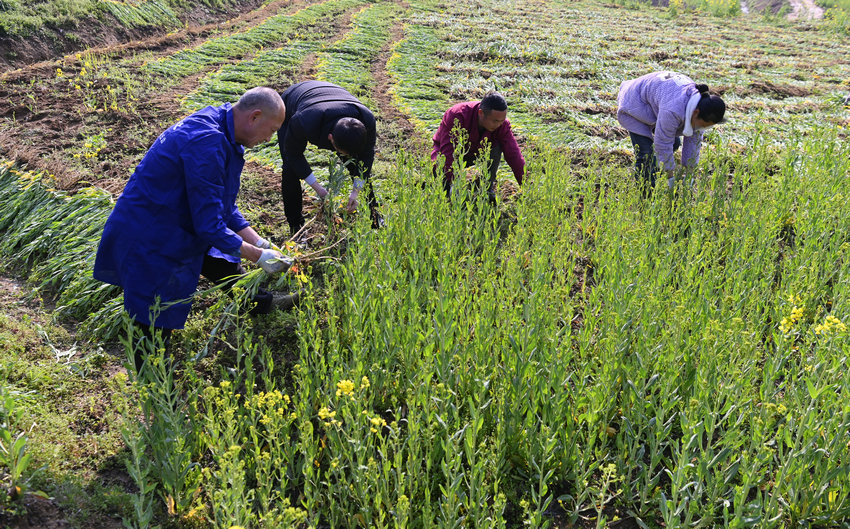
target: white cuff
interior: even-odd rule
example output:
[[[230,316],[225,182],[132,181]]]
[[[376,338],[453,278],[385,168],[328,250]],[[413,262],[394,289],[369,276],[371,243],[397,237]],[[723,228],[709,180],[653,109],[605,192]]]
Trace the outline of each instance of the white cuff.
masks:
[[[317,179],[314,173],[310,173],[304,180],[308,185],[312,186],[316,183]]]

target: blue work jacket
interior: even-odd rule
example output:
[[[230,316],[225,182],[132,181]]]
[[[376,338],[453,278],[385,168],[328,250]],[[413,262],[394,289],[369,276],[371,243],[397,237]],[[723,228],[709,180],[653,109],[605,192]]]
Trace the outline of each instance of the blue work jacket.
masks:
[[[238,255],[243,241],[236,233],[249,225],[235,204],[240,185],[240,176],[244,163],[244,147],[235,142],[232,106],[228,103],[218,107],[208,107],[189,116],[163,132],[148,151],[125,187],[106,223],[98,249],[94,269],[94,278],[124,288],[124,306],[131,317],[139,323],[150,324],[153,317],[158,328],[182,329],[191,307],[190,299],[196,289],[205,254],[214,246],[226,254]],[[165,306],[156,316],[150,313],[158,298]]]

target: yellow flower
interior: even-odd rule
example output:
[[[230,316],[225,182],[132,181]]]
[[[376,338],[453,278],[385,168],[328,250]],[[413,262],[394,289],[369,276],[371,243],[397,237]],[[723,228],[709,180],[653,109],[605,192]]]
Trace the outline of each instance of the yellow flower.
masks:
[[[373,426],[369,428],[372,433],[377,433],[379,428],[386,426],[386,422],[383,418],[379,417],[375,417],[369,420]]]
[[[350,380],[344,379],[337,383],[337,391],[336,393],[337,397],[342,395],[349,396],[351,395],[355,387],[354,383]]]
[[[328,407],[323,407],[319,410],[318,415],[320,419],[324,420],[335,417],[336,412],[334,411],[330,411]]]
[[[368,377],[364,375],[361,379],[361,389],[365,389],[370,387],[370,381]]]

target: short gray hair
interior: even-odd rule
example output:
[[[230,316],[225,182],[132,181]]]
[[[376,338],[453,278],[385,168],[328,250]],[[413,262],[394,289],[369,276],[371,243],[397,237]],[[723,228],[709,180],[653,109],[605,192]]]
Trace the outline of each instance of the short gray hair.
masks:
[[[240,109],[250,112],[254,110],[259,110],[265,113],[275,114],[285,107],[283,101],[278,92],[268,87],[261,86],[249,89],[240,98],[236,104]]]

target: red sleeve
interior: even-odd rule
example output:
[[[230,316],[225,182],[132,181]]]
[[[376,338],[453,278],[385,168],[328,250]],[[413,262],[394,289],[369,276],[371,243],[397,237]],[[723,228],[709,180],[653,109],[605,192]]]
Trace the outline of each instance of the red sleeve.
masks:
[[[456,121],[462,126],[462,117],[461,113],[457,111],[454,106],[445,113],[437,130],[433,138],[432,160],[435,164],[435,169],[441,154],[445,158],[445,163],[443,171],[444,177],[451,181],[454,177],[452,168],[455,148],[451,138],[451,133]]]
[[[496,136],[501,146],[505,160],[512,170],[517,181],[521,186],[525,170],[525,161],[512,131],[509,120],[506,120],[498,130]]]

